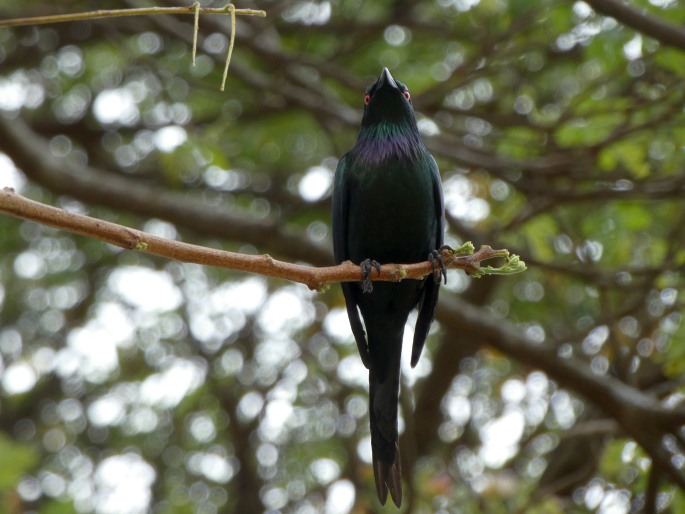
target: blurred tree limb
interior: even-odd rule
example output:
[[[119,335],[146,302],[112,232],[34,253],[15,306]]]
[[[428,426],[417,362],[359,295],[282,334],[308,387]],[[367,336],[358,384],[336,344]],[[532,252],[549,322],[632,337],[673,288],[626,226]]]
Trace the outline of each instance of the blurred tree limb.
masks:
[[[610,16],[641,33],[653,38],[667,45],[677,48],[681,50],[685,50],[685,31],[682,26],[677,25],[650,15],[634,6],[629,3],[617,0],[587,0],[588,4],[599,13]]]
[[[318,268],[276,260],[268,255],[252,255],[213,249],[164,238],[109,222],[46,205],[23,197],[9,188],[4,188],[0,193],[0,210],[13,216],[93,238],[130,250],[143,251],[184,262],[216,266],[290,280],[305,284],[312,289],[322,290],[329,284],[342,281],[357,281],[361,279],[359,266],[348,261],[339,265]],[[462,269],[469,274],[477,277],[487,274],[509,274],[525,271],[525,264],[515,255],[510,256],[508,250],[495,250],[485,245],[475,252],[472,244],[467,243],[455,251],[445,248],[440,251],[446,267],[450,269]],[[385,264],[377,275],[372,273],[372,280],[389,281],[422,278],[432,272],[433,263],[426,261],[412,264]],[[502,267],[481,266],[480,262],[494,258],[505,258],[507,262]]]
[[[666,441],[671,441],[680,448],[685,448],[685,442],[678,428],[685,423],[685,409],[682,405],[675,408],[663,406],[658,399],[611,376],[596,374],[587,364],[571,358],[565,359],[560,357],[556,347],[535,343],[506,321],[496,319],[487,311],[455,297],[451,297],[439,302],[438,312],[441,322],[458,330],[467,331],[503,353],[543,370],[564,386],[574,389],[614,418],[626,433],[641,445],[661,470],[678,486],[685,489],[685,475],[673,460],[673,450]]]
[[[329,247],[314,244],[297,233],[280,224],[266,220],[255,220],[245,215],[221,208],[221,204],[206,196],[201,201],[195,195],[158,187],[89,165],[84,169],[74,163],[57,160],[50,150],[47,141],[38,134],[21,118],[9,120],[0,116],[0,139],[5,142],[13,160],[31,180],[59,194],[65,194],[80,201],[115,209],[122,209],[140,216],[161,218],[200,234],[208,234],[218,238],[235,239],[259,247],[268,247],[269,251],[281,255],[287,255],[290,260],[300,260],[322,266],[328,265],[333,261]]]

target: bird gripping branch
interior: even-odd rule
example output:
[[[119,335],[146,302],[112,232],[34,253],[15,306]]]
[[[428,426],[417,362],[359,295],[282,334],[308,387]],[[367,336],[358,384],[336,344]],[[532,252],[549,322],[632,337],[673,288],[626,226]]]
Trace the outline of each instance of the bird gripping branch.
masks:
[[[404,329],[409,313],[418,306],[419,311],[414,333],[411,364],[415,366],[421,354],[434,314],[440,283],[440,275],[419,280],[371,283],[370,278],[380,263],[402,262],[411,263],[432,260],[443,243],[444,209],[441,183],[437,164],[420,137],[409,92],[406,86],[393,78],[385,67],[376,82],[366,90],[361,129],[355,146],[339,160],[334,180],[332,220],[335,258],[337,263],[350,260],[362,267],[362,283],[341,283],[350,323],[362,361],[369,370],[369,409],[374,473],[379,500],[384,505],[389,492],[397,508],[402,504],[401,468],[397,426],[401,352]]]

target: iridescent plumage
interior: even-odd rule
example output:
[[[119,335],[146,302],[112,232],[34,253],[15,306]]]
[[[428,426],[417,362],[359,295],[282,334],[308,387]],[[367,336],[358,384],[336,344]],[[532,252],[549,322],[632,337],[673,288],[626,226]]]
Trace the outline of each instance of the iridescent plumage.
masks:
[[[384,69],[379,78],[368,90],[360,134],[354,148],[341,158],[336,171],[333,195],[333,237],[336,262],[348,260],[360,264],[371,259],[380,263],[407,263],[425,261],[443,242],[443,205],[441,184],[437,165],[420,138],[407,88]],[[419,311],[414,334],[411,364],[416,365],[433,319],[440,284],[431,278],[420,280],[406,280],[398,283],[374,282],[372,292],[365,293],[359,283],[342,283],[349,319],[362,361],[369,370],[369,405],[374,474],[379,499],[384,505],[389,492],[398,508],[402,502],[401,468],[397,427],[401,353],[404,328],[410,312],[418,305]]]

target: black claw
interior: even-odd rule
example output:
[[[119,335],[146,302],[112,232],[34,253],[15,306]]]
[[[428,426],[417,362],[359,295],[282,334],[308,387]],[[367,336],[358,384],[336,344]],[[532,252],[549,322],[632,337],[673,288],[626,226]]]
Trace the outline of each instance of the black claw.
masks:
[[[442,277],[445,285],[447,282],[447,278],[446,267],[443,259],[441,254],[442,250],[447,249],[451,249],[448,245],[442,245],[439,250],[434,250],[428,255],[428,259],[431,263],[433,271],[433,277],[436,284],[440,284]],[[436,269],[436,260],[439,266],[439,269]]]
[[[361,272],[362,272],[361,284],[363,293],[371,293],[373,290],[373,285],[372,281],[370,277],[372,269],[376,269],[380,277],[381,270],[381,266],[376,260],[366,259],[360,263]]]

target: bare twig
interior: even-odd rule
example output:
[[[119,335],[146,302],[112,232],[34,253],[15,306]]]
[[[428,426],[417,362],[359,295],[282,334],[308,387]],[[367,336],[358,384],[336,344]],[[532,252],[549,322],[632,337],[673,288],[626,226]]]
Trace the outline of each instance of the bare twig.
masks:
[[[9,188],[4,188],[0,193],[0,211],[16,217],[96,239],[130,250],[143,251],[184,262],[215,266],[289,280],[307,285],[310,289],[323,290],[331,283],[361,280],[360,266],[348,261],[337,266],[314,267],[279,261],[267,255],[249,255],[213,249],[158,237],[141,231],[50,206],[24,198]],[[515,256],[510,256],[508,250],[494,250],[488,246],[482,246],[475,254],[469,242],[455,252],[448,249],[441,250],[446,267],[453,269],[461,269],[475,277],[488,274],[516,273],[525,269],[525,265]],[[433,265],[428,261],[410,264],[383,264],[381,271],[373,280],[390,281],[422,278],[432,273]],[[480,262],[498,257],[507,259],[505,265],[499,268],[481,267]]]
[[[236,10],[233,4],[229,4],[227,8],[231,16],[231,30],[230,41],[224,70],[222,80],[220,91],[224,91],[228,73],[229,66],[234,46],[236,26],[235,21],[235,14]]]
[[[88,11],[87,12],[52,15],[33,17],[17,18],[5,20],[0,20],[0,27],[12,27],[32,25],[56,23],[114,17],[169,14],[193,14],[197,16],[197,11],[201,14],[220,14],[243,15],[265,17],[267,13],[263,10],[247,9],[230,9],[230,5],[222,8],[199,8],[194,4],[186,7],[154,7],[123,9]]]
[[[192,57],[192,65],[195,66],[196,64],[197,40],[199,29],[199,17],[201,6],[199,2],[195,2],[193,5],[194,9],[194,29],[193,34]]]
[[[164,8],[158,7],[102,10],[79,13],[12,19],[8,20],[0,20],[0,27],[10,27],[85,20],[98,18],[162,14],[194,14],[194,26],[192,56],[192,64],[195,65],[196,59],[197,39],[199,28],[199,14],[229,14],[231,21],[231,30],[230,41],[220,91],[224,91],[235,39],[236,15],[266,16],[266,12],[262,10],[244,9],[238,9],[231,3],[222,8],[202,8],[198,1],[187,7],[174,7]]]

